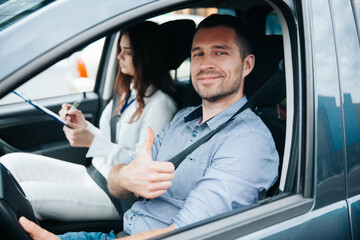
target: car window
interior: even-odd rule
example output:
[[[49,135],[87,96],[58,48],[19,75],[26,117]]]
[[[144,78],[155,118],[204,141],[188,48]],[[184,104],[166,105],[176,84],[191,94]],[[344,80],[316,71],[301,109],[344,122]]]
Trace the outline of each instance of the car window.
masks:
[[[265,34],[268,35],[282,35],[281,25],[280,24],[279,20],[275,12],[271,12],[266,16],[265,23]]]
[[[67,95],[84,92],[88,92],[93,91],[104,42],[104,38],[103,38],[87,46],[80,51],[74,53],[69,57],[58,62],[25,83],[16,89],[17,92],[22,92],[31,99],[34,100]],[[0,105],[20,102],[23,100],[14,94],[11,93],[0,100]]]

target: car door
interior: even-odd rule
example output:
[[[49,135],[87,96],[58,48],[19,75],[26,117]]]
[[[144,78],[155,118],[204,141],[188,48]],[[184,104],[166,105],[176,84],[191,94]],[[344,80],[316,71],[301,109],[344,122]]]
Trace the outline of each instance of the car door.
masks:
[[[360,12],[360,1],[355,1],[343,3],[332,1],[333,11],[333,15],[335,30],[335,37],[338,54],[338,63],[340,71],[340,84],[342,92],[343,119],[344,125],[344,131],[346,151],[347,181],[346,187],[347,193],[347,199],[352,238],[355,239],[360,239],[360,160],[359,156],[360,152],[360,87],[359,83],[360,73],[360,24],[359,20]]]

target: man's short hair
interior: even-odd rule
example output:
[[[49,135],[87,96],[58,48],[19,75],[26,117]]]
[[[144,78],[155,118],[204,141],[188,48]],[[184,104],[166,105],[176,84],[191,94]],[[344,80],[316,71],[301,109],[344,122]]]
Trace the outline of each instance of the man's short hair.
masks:
[[[196,30],[195,29],[195,33],[196,35],[197,31],[203,28],[211,28],[221,26],[228,27],[234,30],[236,34],[236,38],[235,41],[238,47],[240,52],[240,56],[241,56],[243,60],[246,56],[252,53],[251,36],[250,32],[248,29],[240,19],[236,17],[229,15],[225,15],[213,14],[201,21]]]

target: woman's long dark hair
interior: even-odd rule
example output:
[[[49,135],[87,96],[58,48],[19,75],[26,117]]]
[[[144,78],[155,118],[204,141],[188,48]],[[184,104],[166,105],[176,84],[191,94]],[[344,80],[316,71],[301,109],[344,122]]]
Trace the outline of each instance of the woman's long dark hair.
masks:
[[[159,25],[153,22],[146,21],[122,31],[121,32],[117,45],[117,54],[119,54],[121,50],[119,46],[120,41],[123,35],[126,34],[130,37],[130,43],[133,55],[133,62],[135,70],[135,76],[133,77],[125,74],[119,69],[114,87],[115,94],[119,100],[114,115],[117,115],[124,104],[126,97],[129,93],[132,79],[134,79],[134,88],[137,92],[136,100],[138,107],[132,116],[129,122],[138,121],[145,106],[144,98],[152,96],[157,89],[158,89],[171,96],[174,97],[175,93],[174,83],[170,76],[166,61],[164,49],[165,42]],[[150,85],[153,85],[156,89],[152,92],[146,95],[146,91]]]

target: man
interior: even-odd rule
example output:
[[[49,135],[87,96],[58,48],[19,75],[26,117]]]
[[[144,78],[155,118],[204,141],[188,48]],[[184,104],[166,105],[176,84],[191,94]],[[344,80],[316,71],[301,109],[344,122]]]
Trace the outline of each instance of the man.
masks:
[[[204,20],[198,27],[194,37],[191,53],[191,76],[194,87],[202,99],[202,106],[181,110],[163,132],[155,140],[152,130],[148,129],[148,137],[136,157],[114,167],[109,176],[108,186],[111,193],[120,198],[125,198],[135,193],[145,199],[136,202],[124,216],[124,231],[136,239],[147,238],[247,205],[257,200],[259,187],[269,188],[276,181],[279,158],[271,134],[259,118],[249,109],[245,110],[212,138],[188,155],[175,171],[174,165],[166,161],[230,118],[247,100],[243,93],[244,79],[254,68],[255,58],[252,54],[246,30],[236,18],[230,16],[212,15]],[[21,217],[20,223],[35,239],[50,238],[50,234]],[[77,234],[70,233],[69,237],[76,239]]]

